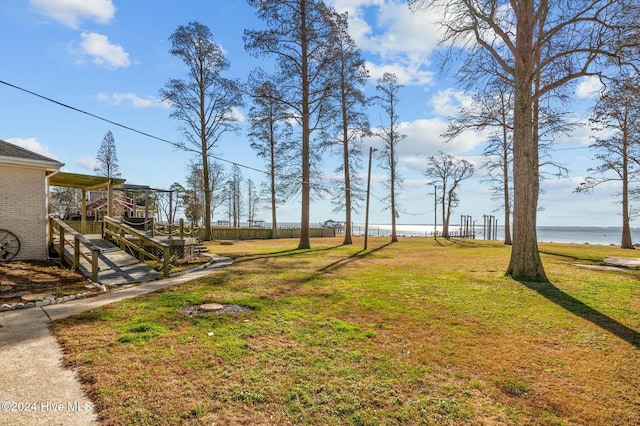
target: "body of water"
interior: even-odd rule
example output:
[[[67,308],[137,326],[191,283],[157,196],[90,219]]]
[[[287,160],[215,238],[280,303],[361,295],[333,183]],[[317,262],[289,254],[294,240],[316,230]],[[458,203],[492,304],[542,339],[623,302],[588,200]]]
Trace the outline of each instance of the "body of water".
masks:
[[[542,226],[537,228],[537,237],[539,242],[548,242],[611,245],[620,245],[622,229],[618,227],[573,227],[551,226]],[[396,231],[399,236],[433,236],[434,230],[434,225],[400,225],[396,225]],[[389,236],[391,232],[391,225],[381,224],[369,225],[369,236]],[[485,231],[482,226],[475,225],[475,239],[485,239]],[[364,224],[353,224],[353,235],[364,235]],[[640,242],[640,228],[632,228],[632,242]],[[496,230],[495,240],[504,240],[504,227],[499,226]],[[450,226],[450,234],[455,235],[461,231],[459,225]],[[439,236],[443,229],[439,225],[436,229]]]

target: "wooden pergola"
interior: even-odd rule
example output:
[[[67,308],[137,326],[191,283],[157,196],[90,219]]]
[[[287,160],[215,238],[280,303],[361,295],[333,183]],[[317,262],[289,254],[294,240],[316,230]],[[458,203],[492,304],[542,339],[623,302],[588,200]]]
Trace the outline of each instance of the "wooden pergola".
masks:
[[[64,172],[52,173],[47,177],[49,186],[54,186],[81,189],[82,193],[81,229],[83,234],[86,232],[86,225],[87,191],[103,189],[107,189],[107,216],[113,216],[113,187],[121,185],[127,180],[119,178],[113,178]]]

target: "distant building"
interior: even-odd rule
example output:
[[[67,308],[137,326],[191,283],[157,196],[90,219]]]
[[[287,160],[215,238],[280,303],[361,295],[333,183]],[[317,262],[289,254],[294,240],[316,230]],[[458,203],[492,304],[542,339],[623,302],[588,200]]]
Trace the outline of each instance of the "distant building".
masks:
[[[0,229],[5,229],[17,236],[20,242],[20,250],[13,260],[41,260],[47,258],[47,203],[48,189],[47,177],[57,172],[64,164],[52,159],[4,141],[0,139]]]

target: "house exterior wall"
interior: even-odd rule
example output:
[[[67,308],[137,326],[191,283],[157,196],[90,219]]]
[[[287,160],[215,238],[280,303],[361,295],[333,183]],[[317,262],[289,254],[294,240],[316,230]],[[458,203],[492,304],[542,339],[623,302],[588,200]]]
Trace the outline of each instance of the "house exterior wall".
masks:
[[[46,171],[41,168],[0,164],[0,229],[5,229],[16,235],[20,242],[20,251],[12,260],[41,260],[47,258],[47,249],[46,184],[45,180]]]

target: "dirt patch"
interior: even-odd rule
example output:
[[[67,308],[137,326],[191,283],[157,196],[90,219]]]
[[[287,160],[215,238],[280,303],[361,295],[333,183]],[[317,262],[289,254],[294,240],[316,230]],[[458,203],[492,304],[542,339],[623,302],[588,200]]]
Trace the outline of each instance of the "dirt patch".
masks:
[[[0,304],[10,304],[41,300],[47,298],[56,298],[88,292],[93,293],[99,293],[99,289],[91,285],[88,279],[80,273],[69,269],[63,268],[54,260],[45,261],[27,261],[0,263]]]
[[[237,314],[251,311],[252,309],[246,306],[237,305],[233,304],[228,304],[226,305],[222,305],[221,309],[213,311],[209,311],[201,309],[200,306],[190,306],[180,310],[179,312],[185,316],[204,315],[229,314]]]

